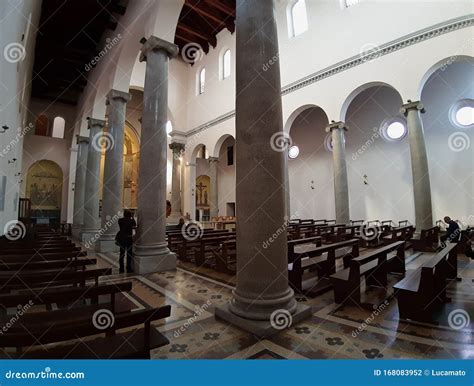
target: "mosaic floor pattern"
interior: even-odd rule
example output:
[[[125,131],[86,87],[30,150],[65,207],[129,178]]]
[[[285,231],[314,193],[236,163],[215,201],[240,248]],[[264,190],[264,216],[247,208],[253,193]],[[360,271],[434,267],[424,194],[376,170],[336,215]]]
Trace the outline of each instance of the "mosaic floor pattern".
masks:
[[[168,319],[153,324],[170,339],[170,344],[152,352],[152,359],[329,359],[378,359],[415,358],[474,359],[474,262],[460,255],[459,274],[464,280],[451,283],[447,293],[452,299],[437,318],[437,324],[425,324],[399,320],[396,300],[387,293],[383,302],[374,307],[373,311],[366,307],[342,306],[334,303],[332,290],[312,298],[298,296],[297,300],[311,306],[313,313],[311,318],[292,326],[270,338],[261,340],[242,330],[214,318],[214,308],[230,300],[235,279],[227,275],[216,273],[210,269],[198,271],[189,265],[181,265],[174,271],[151,274],[144,277],[132,274],[119,276],[117,267],[118,255],[111,253],[98,255],[100,266],[112,266],[116,274],[107,279],[112,281],[133,280],[133,290],[127,297],[127,301],[133,302],[138,309],[147,306],[172,305],[172,314]],[[466,328],[458,329],[451,328],[447,320],[450,311],[465,310],[471,318]],[[407,270],[417,269],[430,254],[422,254],[408,261]],[[366,296],[371,296],[369,290]]]

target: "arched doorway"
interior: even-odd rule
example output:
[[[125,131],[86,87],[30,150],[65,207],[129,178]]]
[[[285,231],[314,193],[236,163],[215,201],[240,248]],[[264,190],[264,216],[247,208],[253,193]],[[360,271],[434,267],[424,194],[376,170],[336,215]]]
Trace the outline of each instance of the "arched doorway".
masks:
[[[209,175],[199,175],[196,179],[196,193],[195,197],[196,207],[196,219],[199,221],[209,221],[210,213],[210,202],[209,204],[211,181]]]
[[[31,204],[31,222],[37,224],[49,224],[56,227],[60,222],[61,214],[62,186],[63,180],[63,173],[61,167],[53,161],[47,160],[40,160],[31,165],[27,172],[26,198],[30,200]]]

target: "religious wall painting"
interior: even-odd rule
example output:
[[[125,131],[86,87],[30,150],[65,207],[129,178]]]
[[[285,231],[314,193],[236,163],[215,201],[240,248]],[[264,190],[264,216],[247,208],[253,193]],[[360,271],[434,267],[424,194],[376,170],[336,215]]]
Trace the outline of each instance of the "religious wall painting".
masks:
[[[209,208],[210,188],[210,177],[206,175],[202,175],[196,178],[196,208]]]
[[[42,160],[35,163],[29,168],[27,176],[26,197],[30,199],[32,209],[37,210],[59,210],[61,205],[63,174],[59,165],[52,161],[46,160]]]

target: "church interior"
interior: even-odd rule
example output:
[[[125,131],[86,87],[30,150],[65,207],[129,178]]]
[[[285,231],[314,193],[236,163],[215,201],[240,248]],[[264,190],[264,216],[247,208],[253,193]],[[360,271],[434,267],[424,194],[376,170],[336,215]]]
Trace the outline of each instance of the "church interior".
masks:
[[[281,0],[0,0],[0,357],[9,359],[474,359],[474,12],[470,1]]]

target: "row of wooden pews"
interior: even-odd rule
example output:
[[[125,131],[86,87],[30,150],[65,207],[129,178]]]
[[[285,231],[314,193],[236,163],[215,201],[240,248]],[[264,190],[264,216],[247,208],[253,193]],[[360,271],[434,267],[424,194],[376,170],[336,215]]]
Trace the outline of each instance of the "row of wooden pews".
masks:
[[[25,240],[11,241],[5,238],[0,240],[0,324],[2,328],[0,336],[0,357],[4,359],[11,358],[34,359],[99,359],[150,358],[150,350],[166,345],[170,342],[150,323],[170,316],[171,307],[147,308],[134,312],[127,303],[118,301],[120,295],[132,291],[132,282],[111,283],[103,280],[113,273],[111,268],[100,268],[96,266],[97,260],[87,257],[87,253],[63,236],[45,228],[37,230],[32,229],[33,235]]]

